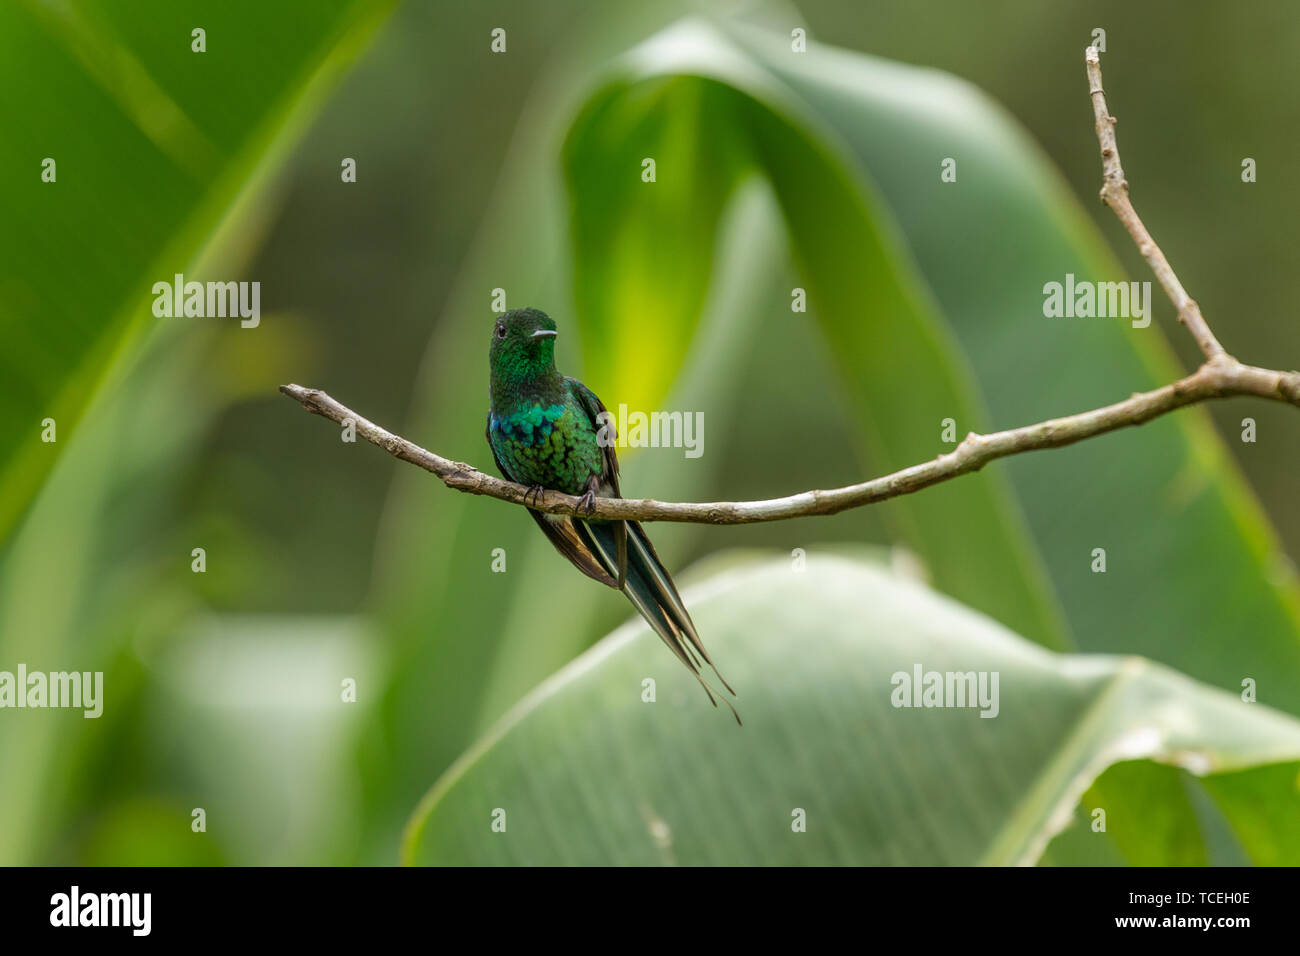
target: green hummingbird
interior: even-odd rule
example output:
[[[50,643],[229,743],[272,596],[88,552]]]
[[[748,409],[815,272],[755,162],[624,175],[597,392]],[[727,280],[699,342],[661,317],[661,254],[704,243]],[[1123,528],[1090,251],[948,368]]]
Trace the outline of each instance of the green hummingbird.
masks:
[[[614,427],[602,401],[579,380],[559,374],[555,365],[556,324],[546,313],[529,308],[504,312],[494,325],[490,350],[490,406],[485,434],[500,473],[507,479],[528,486],[537,495],[548,489],[581,497],[589,514],[596,497],[620,498]],[[713,664],[667,571],[639,522],[546,514],[529,508],[532,517],[560,553],[586,575],[614,589],[621,590],[669,648],[695,676],[716,708],[715,691],[701,673],[703,659],[730,693],[735,693]],[[736,714],[729,701],[719,692],[717,696]]]

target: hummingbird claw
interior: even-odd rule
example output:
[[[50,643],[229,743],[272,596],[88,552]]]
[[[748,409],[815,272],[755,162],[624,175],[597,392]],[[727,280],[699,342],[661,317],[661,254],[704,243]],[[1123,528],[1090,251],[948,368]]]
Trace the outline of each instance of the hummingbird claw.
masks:
[[[579,498],[579,507],[586,511],[589,516],[594,512],[594,501],[597,495],[599,488],[599,479],[593,476],[587,483],[586,490]]]

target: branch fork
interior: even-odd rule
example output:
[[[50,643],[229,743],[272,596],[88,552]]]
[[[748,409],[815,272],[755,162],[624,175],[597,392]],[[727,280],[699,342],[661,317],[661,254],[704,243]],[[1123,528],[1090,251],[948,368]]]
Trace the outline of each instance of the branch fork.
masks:
[[[1133,207],[1122,168],[1115,133],[1116,119],[1108,111],[1097,48],[1087,47],[1085,62],[1103,168],[1102,201],[1109,206],[1128,232],[1206,359],[1195,372],[1166,386],[1100,408],[986,435],[971,433],[953,450],[928,461],[861,483],[828,490],[811,490],[780,498],[753,501],[688,503],[638,499],[596,498],[589,510],[579,497],[548,490],[536,497],[528,487],[490,476],[465,463],[443,458],[369,421],[320,390],[291,384],[279,389],[313,413],[340,424],[353,422],[356,433],[394,456],[431,472],[450,488],[552,513],[619,519],[732,525],[832,514],[911,493],[980,469],[990,461],[1032,450],[1061,447],[1124,427],[1139,425],[1184,406],[1232,396],[1253,396],[1300,406],[1300,372],[1274,370],[1245,365],[1226,352]]]

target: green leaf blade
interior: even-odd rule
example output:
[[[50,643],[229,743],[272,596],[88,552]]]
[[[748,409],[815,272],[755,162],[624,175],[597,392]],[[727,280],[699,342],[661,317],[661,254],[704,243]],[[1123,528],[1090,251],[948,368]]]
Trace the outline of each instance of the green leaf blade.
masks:
[[[780,559],[725,572],[686,594],[709,649],[738,690],[743,729],[710,708],[696,685],[639,621],[620,630],[539,687],[448,772],[427,797],[408,828],[404,859],[412,863],[642,864],[653,862],[689,865],[1028,863],[1037,859],[1095,777],[1116,760],[1147,758],[1211,774],[1294,759],[1300,751],[1300,721],[1215,691],[1138,658],[1056,656],[927,589],[848,558],[817,554],[802,574]],[[996,717],[982,718],[978,707],[897,707],[898,676],[921,671],[999,674]],[[656,701],[641,699],[646,678],[656,680]],[[492,831],[493,813],[505,811],[505,832]],[[791,829],[799,810],[806,814],[806,832]]]

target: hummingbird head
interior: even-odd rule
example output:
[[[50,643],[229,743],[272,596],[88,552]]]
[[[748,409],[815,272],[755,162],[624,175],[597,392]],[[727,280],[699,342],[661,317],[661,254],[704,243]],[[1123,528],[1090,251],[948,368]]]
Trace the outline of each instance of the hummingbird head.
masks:
[[[516,382],[548,374],[554,371],[554,345],[557,334],[555,322],[540,310],[527,308],[509,311],[499,316],[493,328],[490,352],[490,364],[493,375]]]

